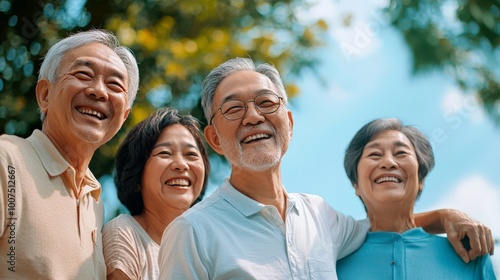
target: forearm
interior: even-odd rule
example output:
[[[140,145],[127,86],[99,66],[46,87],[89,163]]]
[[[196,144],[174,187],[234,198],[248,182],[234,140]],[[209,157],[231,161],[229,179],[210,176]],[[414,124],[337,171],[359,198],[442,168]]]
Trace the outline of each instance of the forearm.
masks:
[[[416,214],[414,216],[416,225],[424,228],[427,232],[435,234],[438,233],[446,233],[447,236],[450,242],[457,252],[466,263],[480,255],[483,255],[488,253],[493,254],[494,248],[494,244],[491,232],[489,228],[475,221],[461,211],[450,209],[442,209],[438,210]],[[464,244],[461,241],[468,237],[468,248],[464,248]]]
[[[416,225],[423,228],[427,232],[435,234],[445,233],[444,217],[448,214],[449,216],[450,209],[440,209],[432,211],[420,213],[414,215]]]

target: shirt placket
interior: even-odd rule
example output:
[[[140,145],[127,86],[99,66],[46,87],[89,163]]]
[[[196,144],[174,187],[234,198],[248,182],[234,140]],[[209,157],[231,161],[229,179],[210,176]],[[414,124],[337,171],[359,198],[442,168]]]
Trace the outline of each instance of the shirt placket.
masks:
[[[401,236],[398,236],[393,242],[393,259],[392,259],[390,264],[393,268],[393,279],[402,280],[406,279],[405,262],[405,248],[403,240]]]

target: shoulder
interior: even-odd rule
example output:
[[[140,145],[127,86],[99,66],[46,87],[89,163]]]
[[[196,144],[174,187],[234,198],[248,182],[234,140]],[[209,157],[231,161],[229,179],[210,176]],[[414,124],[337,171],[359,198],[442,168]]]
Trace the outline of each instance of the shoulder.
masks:
[[[121,214],[110,221],[104,225],[102,232],[103,238],[103,242],[105,243],[115,239],[123,239],[121,238],[129,239],[133,239],[137,231],[134,225],[133,217],[127,214]]]
[[[336,217],[339,215],[343,216],[343,214],[335,209],[331,206],[329,204],[325,199],[318,195],[313,194],[301,193],[291,193],[287,195],[289,195],[290,199],[294,201],[299,209],[301,208],[307,211],[319,214],[320,215],[325,215],[329,218]]]
[[[207,197],[183,213],[180,217],[183,217],[188,220],[200,218],[211,215],[208,213],[214,212],[218,212],[221,204],[224,204],[224,199],[220,196],[214,193]]]
[[[107,230],[123,228],[128,228],[132,226],[133,220],[134,219],[131,215],[127,214],[120,214],[114,218],[104,225],[103,231]]]
[[[4,134],[0,135],[0,142],[3,143],[12,143],[14,144],[19,142],[20,141],[24,141],[27,139],[14,135],[7,134]]]
[[[321,206],[326,204],[327,205],[326,201],[320,196],[319,195],[304,193],[288,193],[288,196],[296,201],[300,203],[303,203],[311,205]]]
[[[223,225],[230,224],[236,220],[239,222],[242,215],[240,211],[230,203],[222,197],[214,193],[189,209],[170,223],[167,227],[165,232],[171,232],[169,233],[177,232],[180,237],[187,235],[188,232],[202,232],[204,236],[205,233],[219,230],[219,227],[214,227],[214,223],[220,226]]]
[[[21,147],[27,144],[29,144],[27,140],[23,138],[13,135],[9,135],[5,134],[0,136],[0,154],[3,155],[16,154],[14,153],[22,151]]]

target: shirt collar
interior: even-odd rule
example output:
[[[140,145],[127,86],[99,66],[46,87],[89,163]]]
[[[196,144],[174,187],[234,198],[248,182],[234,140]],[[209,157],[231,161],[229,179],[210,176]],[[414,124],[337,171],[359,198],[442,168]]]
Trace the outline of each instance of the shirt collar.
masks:
[[[368,232],[367,238],[366,240],[371,242],[378,243],[392,242],[396,240],[406,239],[407,240],[418,240],[429,237],[427,233],[420,227],[416,228],[410,229],[402,233],[382,231],[372,232]]]
[[[225,179],[225,180],[219,188],[220,196],[230,203],[230,204],[245,216],[247,217],[255,214],[261,211],[265,206],[265,205],[250,198],[240,192],[233,187],[229,181],[229,179]],[[294,198],[288,195],[285,189],[285,193],[287,200],[287,213],[293,210],[298,212]]]
[[[32,135],[27,138],[43,164],[44,168],[51,177],[59,176],[69,169],[71,169],[74,177],[74,170],[60,153],[51,141],[43,132],[37,129],[33,131]],[[101,187],[99,182],[93,175],[89,169],[87,169],[84,181],[84,186],[82,190],[82,195],[86,192],[91,192],[92,197],[98,202],[101,191]]]

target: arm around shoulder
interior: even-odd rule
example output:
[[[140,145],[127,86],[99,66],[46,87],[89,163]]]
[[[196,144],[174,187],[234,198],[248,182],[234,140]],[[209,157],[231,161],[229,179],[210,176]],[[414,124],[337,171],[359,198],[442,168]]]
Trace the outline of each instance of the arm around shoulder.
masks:
[[[464,213],[457,210],[449,209],[442,209],[414,215],[417,226],[424,228],[427,232],[434,233],[446,233],[449,241],[460,256],[466,263],[481,255],[489,254],[493,254],[494,250],[494,243],[490,229],[484,225],[472,219]],[[461,241],[466,237],[468,237],[470,244],[470,250],[467,250]]]

